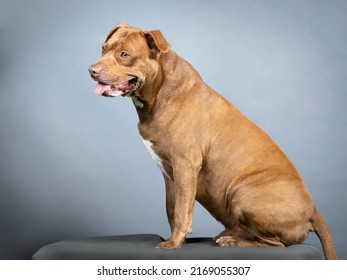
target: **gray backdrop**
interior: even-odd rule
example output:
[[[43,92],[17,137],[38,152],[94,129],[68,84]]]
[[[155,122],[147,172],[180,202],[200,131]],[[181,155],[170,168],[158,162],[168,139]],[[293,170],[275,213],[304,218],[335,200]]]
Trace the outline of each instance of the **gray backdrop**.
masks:
[[[156,233],[166,238],[170,235],[166,219],[163,181],[160,173],[143,146],[137,131],[137,116],[130,99],[121,97],[114,99],[98,97],[93,93],[94,83],[86,72],[90,64],[99,57],[102,43],[109,30],[120,21],[148,30],[160,29],[175,50],[198,70],[206,82],[233,103],[272,137],[291,159],[307,183],[316,205],[328,223],[335,240],[338,257],[347,259],[347,243],[344,239],[347,232],[346,211],[347,112],[347,1],[284,1],[148,1],[81,1],[1,0],[0,11],[0,129],[0,259],[28,259],[40,246],[63,239],[89,236],[144,233]],[[200,205],[196,204],[192,236],[213,236],[223,229]],[[321,248],[317,237],[312,233],[306,242]]]

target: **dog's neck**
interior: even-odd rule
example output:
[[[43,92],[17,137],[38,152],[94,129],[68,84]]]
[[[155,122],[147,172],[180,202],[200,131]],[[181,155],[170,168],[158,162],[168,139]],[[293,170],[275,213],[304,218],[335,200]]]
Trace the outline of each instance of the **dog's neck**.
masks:
[[[152,117],[153,111],[156,105],[157,101],[157,97],[159,93],[165,78],[164,70],[160,67],[159,67],[157,72],[155,76],[151,78],[147,77],[146,80],[146,84],[130,96],[137,111],[139,117],[140,123],[144,123],[150,121]],[[163,54],[159,59],[162,59]],[[159,63],[160,66],[163,64]]]
[[[179,89],[184,87],[186,90],[189,86],[193,87],[196,81],[201,79],[200,75],[197,72],[190,64],[174,52],[170,50],[168,53],[163,53],[160,58],[161,60],[160,67],[157,74],[152,81],[148,82],[149,86],[145,86],[134,93],[131,97],[139,117],[140,123],[145,123],[151,120],[156,107],[160,106],[160,102],[167,101],[181,93]]]

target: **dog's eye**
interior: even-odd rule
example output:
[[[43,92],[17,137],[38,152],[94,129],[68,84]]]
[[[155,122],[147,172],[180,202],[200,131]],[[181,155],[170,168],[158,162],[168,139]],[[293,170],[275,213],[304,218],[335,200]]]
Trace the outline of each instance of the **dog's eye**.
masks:
[[[129,56],[129,54],[127,52],[123,51],[122,53],[121,51],[120,57],[124,58],[128,58]]]
[[[106,49],[105,45],[103,45],[102,48],[102,54],[104,54]]]

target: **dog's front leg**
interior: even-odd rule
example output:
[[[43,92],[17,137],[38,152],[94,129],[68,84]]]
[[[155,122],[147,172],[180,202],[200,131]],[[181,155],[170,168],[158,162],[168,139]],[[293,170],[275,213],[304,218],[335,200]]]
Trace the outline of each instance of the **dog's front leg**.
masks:
[[[168,220],[171,230],[171,234],[173,233],[174,227],[174,219],[175,199],[175,189],[174,182],[164,174],[163,175],[165,181],[166,197],[166,211]]]
[[[201,166],[202,165],[198,162],[180,158],[173,164],[174,176],[174,182],[165,185],[168,187],[173,187],[175,190],[169,190],[169,199],[173,198],[174,202],[173,217],[171,212],[170,214],[171,207],[168,208],[170,205],[170,201],[167,201],[167,206],[168,216],[173,235],[166,241],[158,244],[156,248],[172,249],[181,247],[187,234],[192,232],[192,221],[193,211],[197,190],[198,174]]]

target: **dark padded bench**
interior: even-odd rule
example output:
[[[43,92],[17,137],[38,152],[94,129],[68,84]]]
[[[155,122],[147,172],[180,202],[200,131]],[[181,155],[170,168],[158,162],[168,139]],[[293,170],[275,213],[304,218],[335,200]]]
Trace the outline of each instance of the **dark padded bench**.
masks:
[[[139,234],[135,235],[131,235],[96,237],[66,240],[47,245],[38,250],[31,259],[38,260],[121,260],[166,260],[170,259],[179,260],[200,260],[204,259],[215,260],[296,260],[320,260],[324,258],[316,248],[306,244],[295,245],[283,248],[269,247],[249,247],[245,248],[231,247],[220,247],[212,242],[212,238],[188,238],[186,242],[181,249],[166,250],[156,249],[155,245],[163,240],[160,236],[153,234]]]

